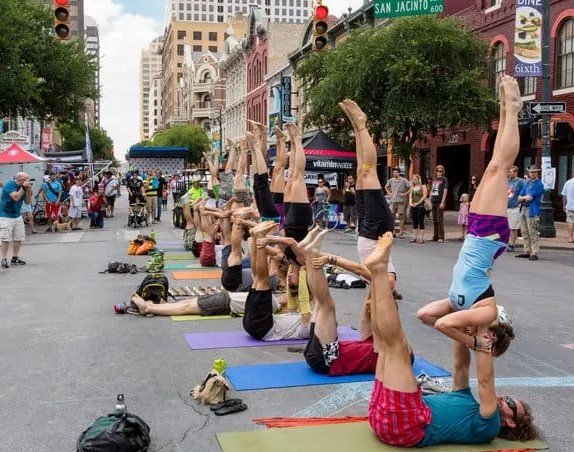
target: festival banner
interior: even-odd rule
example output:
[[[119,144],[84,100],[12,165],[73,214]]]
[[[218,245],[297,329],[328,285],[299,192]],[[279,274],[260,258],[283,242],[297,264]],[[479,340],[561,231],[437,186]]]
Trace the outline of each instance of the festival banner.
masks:
[[[543,0],[517,0],[516,7],[515,30],[514,52],[515,60],[515,77],[538,77],[542,75],[542,32],[543,22],[542,18]]]

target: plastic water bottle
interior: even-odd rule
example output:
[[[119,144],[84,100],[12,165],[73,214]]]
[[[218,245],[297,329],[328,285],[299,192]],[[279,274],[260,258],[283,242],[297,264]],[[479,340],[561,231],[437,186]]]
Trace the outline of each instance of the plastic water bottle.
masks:
[[[122,393],[117,395],[117,399],[115,407],[115,413],[121,415],[125,413],[126,411],[126,407],[124,399],[124,394]]]
[[[150,233],[150,238],[155,244],[156,240],[156,233],[153,228]]]

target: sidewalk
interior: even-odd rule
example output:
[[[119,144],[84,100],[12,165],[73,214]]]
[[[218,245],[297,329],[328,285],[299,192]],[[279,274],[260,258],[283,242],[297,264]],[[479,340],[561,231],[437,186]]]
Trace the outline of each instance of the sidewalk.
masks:
[[[557,249],[569,249],[574,250],[574,243],[567,243],[567,224],[564,222],[555,222],[556,234],[556,238],[540,238],[540,248]],[[458,213],[455,211],[447,211],[445,214],[445,235],[447,240],[457,240],[461,237],[460,227],[457,223],[457,219]],[[432,238],[433,225],[432,224],[432,218],[428,218],[424,225],[427,229],[427,238]],[[517,243],[517,250],[520,250],[522,246],[522,240],[519,236]],[[412,232],[412,225],[406,225],[405,228],[408,234]]]

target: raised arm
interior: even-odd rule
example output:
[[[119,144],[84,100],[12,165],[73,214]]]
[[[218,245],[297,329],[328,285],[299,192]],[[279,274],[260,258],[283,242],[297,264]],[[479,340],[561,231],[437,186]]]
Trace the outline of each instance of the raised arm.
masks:
[[[469,388],[470,349],[468,347],[458,342],[454,342],[453,345],[453,391]]]
[[[322,255],[313,259],[313,264],[316,268],[321,267],[327,264],[335,265],[364,278],[370,282],[371,278],[371,273],[365,266],[358,263],[354,261],[337,256],[328,254],[320,254]]]

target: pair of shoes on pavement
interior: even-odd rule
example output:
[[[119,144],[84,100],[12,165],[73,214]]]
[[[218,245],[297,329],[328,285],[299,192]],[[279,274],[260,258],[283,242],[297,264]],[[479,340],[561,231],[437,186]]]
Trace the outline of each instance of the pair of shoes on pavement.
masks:
[[[4,268],[10,268],[11,265],[25,265],[26,263],[25,261],[21,260],[18,256],[14,256],[11,260],[9,265],[7,259],[2,259],[1,262],[1,267]]]
[[[247,409],[247,405],[243,403],[241,399],[228,399],[228,400],[212,405],[209,409],[216,415],[221,416],[237,412],[241,412]]]
[[[539,260],[538,256],[535,254],[526,253],[522,253],[515,256],[517,258],[521,258],[528,259],[532,261],[536,261]]]

